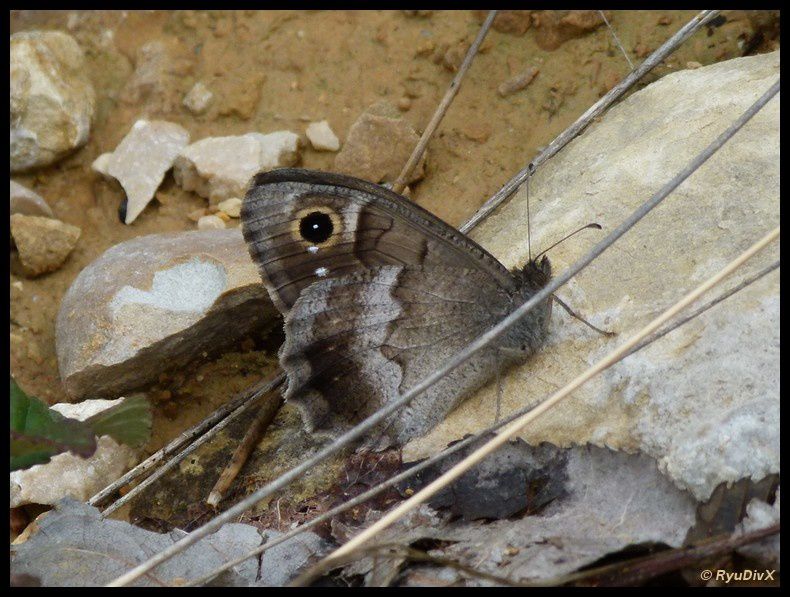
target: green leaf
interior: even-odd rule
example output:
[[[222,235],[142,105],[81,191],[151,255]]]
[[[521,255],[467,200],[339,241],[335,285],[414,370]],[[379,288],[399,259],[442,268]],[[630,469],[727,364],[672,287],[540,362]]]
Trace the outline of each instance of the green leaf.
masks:
[[[10,399],[11,471],[48,462],[52,456],[65,451],[70,451],[83,457],[89,457],[94,453],[96,446],[94,434],[89,427],[78,421],[69,419],[50,409],[38,399],[27,396],[11,377],[10,384]]]
[[[108,435],[112,437],[117,441],[134,447],[144,444],[150,437],[152,422],[151,408],[147,399],[142,396],[136,396],[125,399],[122,403],[96,414],[85,421],[93,430],[97,436]]]
[[[11,423],[10,430],[11,442],[11,471],[49,462],[52,456],[67,451],[83,457],[90,457],[96,450],[96,436],[109,435],[120,443],[135,446],[145,443],[150,437],[152,418],[150,406],[147,400],[141,396],[132,397],[83,421],[65,417],[36,398],[27,396],[11,377],[10,383]]]

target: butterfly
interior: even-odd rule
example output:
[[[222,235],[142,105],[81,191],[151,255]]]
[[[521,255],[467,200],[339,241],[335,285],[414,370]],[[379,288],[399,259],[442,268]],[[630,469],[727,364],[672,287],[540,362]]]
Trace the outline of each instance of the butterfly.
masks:
[[[552,276],[548,258],[528,262],[523,268],[510,270],[471,239],[408,199],[381,186],[345,175],[300,169],[286,168],[258,174],[248,187],[241,213],[243,235],[272,301],[284,317],[285,340],[279,352],[280,364],[287,376],[284,400],[299,407],[307,430],[316,436],[337,436],[413,386],[546,285]],[[367,443],[378,448],[402,444],[429,431],[458,404],[494,376],[501,367],[521,362],[539,349],[547,337],[552,305],[550,297],[512,327],[509,331],[382,423]]]

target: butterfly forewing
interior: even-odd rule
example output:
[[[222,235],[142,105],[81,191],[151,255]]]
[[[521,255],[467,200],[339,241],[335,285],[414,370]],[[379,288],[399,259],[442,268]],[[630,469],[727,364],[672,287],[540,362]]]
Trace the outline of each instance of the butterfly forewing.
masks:
[[[283,313],[288,311],[304,289],[317,280],[343,276],[353,272],[386,265],[405,266],[440,266],[479,270],[496,284],[508,290],[513,290],[513,277],[495,258],[462,234],[408,200],[382,187],[346,176],[295,169],[281,169],[257,175],[246,194],[241,216],[244,235],[253,258],[258,265],[273,301]]]

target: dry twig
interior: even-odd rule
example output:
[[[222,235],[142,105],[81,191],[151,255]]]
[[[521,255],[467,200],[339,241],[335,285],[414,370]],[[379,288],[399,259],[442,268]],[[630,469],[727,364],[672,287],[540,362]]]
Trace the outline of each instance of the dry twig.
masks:
[[[283,403],[282,395],[278,392],[280,388],[276,388],[265,395],[253,421],[241,442],[234,452],[228,464],[221,474],[210,493],[206,501],[207,505],[214,507],[218,505],[244,465],[263,433],[273,420]]]
[[[409,177],[424,153],[428,143],[441,121],[460,88],[461,81],[469,68],[495,18],[497,11],[492,9],[488,14],[478,33],[476,38],[467,53],[462,63],[430,121],[426,127],[417,145],[393,185],[392,191],[401,194],[408,182]]]
[[[465,234],[495,210],[498,205],[511,196],[540,165],[555,155],[568,143],[585,129],[588,124],[624,94],[645,75],[659,64],[697,30],[717,16],[720,11],[713,10],[701,12],[669,39],[626,77],[583,114],[569,127],[559,135],[529,164],[515,175],[470,218],[460,229]]]

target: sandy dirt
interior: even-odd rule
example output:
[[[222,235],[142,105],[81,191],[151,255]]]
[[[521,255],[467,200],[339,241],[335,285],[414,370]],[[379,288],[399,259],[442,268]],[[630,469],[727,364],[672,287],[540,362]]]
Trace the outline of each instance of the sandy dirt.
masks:
[[[133,224],[126,227],[117,216],[124,192],[92,172],[89,165],[99,154],[113,150],[138,118],[162,118],[188,128],[193,140],[207,137],[287,129],[303,135],[308,122],[326,119],[343,142],[352,123],[370,104],[385,99],[394,103],[420,132],[427,123],[454,74],[453,69],[478,30],[482,16],[469,11],[428,11],[428,15],[407,15],[403,11],[71,12],[18,11],[11,14],[11,33],[33,29],[62,29],[74,36],[86,52],[89,73],[97,92],[97,111],[88,144],[56,165],[13,178],[46,198],[58,218],[83,229],[77,248],[59,271],[34,279],[22,276],[12,254],[11,293],[11,371],[24,389],[50,403],[64,401],[55,354],[55,320],[60,300],[78,273],[109,247],[139,235],[195,229],[187,214],[208,204],[205,199],[177,187],[169,173],[153,201]],[[412,199],[455,226],[460,224],[517,171],[630,70],[605,26],[571,39],[551,50],[534,26],[522,35],[492,30],[430,146],[426,177],[412,189]],[[180,430],[196,422],[273,366],[278,337],[248,339],[222,358],[164,375],[150,393],[156,405],[155,436],[147,450],[153,451]],[[703,65],[778,46],[744,11],[726,11],[715,25],[702,30],[647,78],[647,82],[693,63]],[[695,11],[612,11],[609,19],[633,61],[640,62],[693,16]],[[165,73],[148,95],[131,93],[128,86],[140,48],[152,40],[162,42],[168,55]],[[196,117],[182,105],[182,98],[197,81],[203,81],[217,96],[207,112]],[[502,98],[496,90],[506,80],[532,66],[540,72],[526,88]],[[313,151],[306,142],[301,166],[331,170],[335,153]]]

